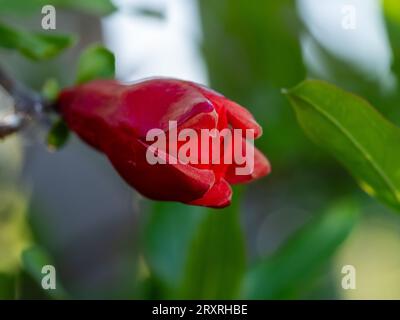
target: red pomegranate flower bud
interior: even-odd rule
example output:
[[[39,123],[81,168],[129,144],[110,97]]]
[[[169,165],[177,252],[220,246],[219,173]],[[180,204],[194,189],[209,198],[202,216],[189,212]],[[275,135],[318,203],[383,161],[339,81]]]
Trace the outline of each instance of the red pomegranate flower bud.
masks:
[[[230,204],[232,195],[231,184],[248,182],[266,175],[270,172],[270,164],[261,152],[254,148],[251,138],[258,138],[262,133],[262,129],[246,109],[205,87],[191,82],[172,79],[155,78],[128,85],[112,80],[100,80],[64,90],[59,97],[58,103],[59,109],[70,129],[77,133],[84,141],[105,154],[122,177],[133,187],[145,196],[155,200],[176,201],[194,205],[213,207],[224,207]]]

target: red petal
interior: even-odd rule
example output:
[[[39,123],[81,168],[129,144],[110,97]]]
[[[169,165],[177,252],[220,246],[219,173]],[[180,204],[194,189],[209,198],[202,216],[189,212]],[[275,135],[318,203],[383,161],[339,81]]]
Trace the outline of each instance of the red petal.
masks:
[[[254,130],[254,138],[256,139],[262,135],[262,127],[258,124],[249,111],[236,103],[226,99],[225,103],[228,120],[231,124],[233,128],[238,128],[243,130],[250,129]]]
[[[213,172],[209,170],[200,170],[189,165],[175,164],[157,164],[153,165],[149,164],[146,158],[146,152],[148,147],[145,143],[126,136],[114,137],[106,153],[113,165],[122,177],[133,187],[145,196],[155,200],[189,202],[202,196],[212,187],[215,181],[215,177]]]
[[[164,130],[168,130],[169,121],[176,121],[179,126],[196,116],[203,113],[210,114],[213,122],[217,122],[217,115],[213,105],[198,88],[191,86],[187,82],[173,79],[155,78],[128,85],[124,85],[114,80],[98,80],[62,91],[59,101],[60,110],[66,118],[68,122],[73,124],[77,117],[84,120],[102,122],[108,126],[118,128],[126,128],[138,138],[144,138],[150,129],[158,128]]]
[[[239,166],[235,163],[229,166],[229,167],[225,174],[224,178],[231,184],[236,184],[249,182],[258,179],[267,175],[271,172],[271,167],[269,162],[267,158],[256,148],[255,148],[253,144],[243,139],[242,140],[242,154],[245,155],[245,146],[254,150],[254,168],[250,175],[239,175],[236,173],[236,169],[244,165]]]
[[[254,129],[254,138],[256,139],[262,135],[262,128],[256,121],[251,113],[247,109],[232,101],[228,99],[222,95],[204,86],[193,83],[191,83],[192,86],[197,87],[201,90],[208,99],[216,105],[223,106],[226,112],[228,118],[228,122],[232,125],[232,127],[244,130],[249,129]]]
[[[103,135],[108,133],[108,124],[105,120],[114,109],[118,107],[118,100],[124,88],[121,84],[113,80],[100,80],[91,82],[87,84],[63,90],[59,96],[57,106],[71,130],[75,131],[82,139],[92,146],[101,151],[104,139]]]
[[[126,127],[135,128],[136,137],[144,138],[150,129],[158,128],[167,131],[168,129],[169,121],[177,121],[177,125],[180,126],[191,119],[203,113],[209,113],[212,117],[216,117],[215,109],[213,105],[204,95],[201,91],[187,84],[187,82],[171,79],[151,79],[126,87],[126,92],[121,100],[121,104],[117,111],[113,116],[114,122],[118,125],[122,122]],[[216,119],[211,120],[216,123]]]
[[[216,208],[222,208],[230,205],[232,196],[232,190],[229,184],[223,179],[218,182],[201,198],[191,202],[189,204],[209,207]]]

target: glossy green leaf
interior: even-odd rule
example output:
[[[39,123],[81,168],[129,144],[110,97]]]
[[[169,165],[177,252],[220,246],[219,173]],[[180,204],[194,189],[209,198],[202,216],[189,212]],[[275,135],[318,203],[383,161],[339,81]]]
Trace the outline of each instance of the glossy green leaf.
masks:
[[[104,15],[109,14],[115,11],[116,7],[113,5],[111,0],[39,0],[0,0],[0,14],[27,15],[41,12],[41,8],[46,5],[53,5],[56,9],[60,8],[65,9],[71,9],[80,12],[96,15]]]
[[[81,84],[89,81],[102,78],[103,79],[114,78],[115,74],[115,58],[112,52],[105,48],[99,45],[94,45],[87,48],[82,54],[79,60],[78,67],[77,79],[77,83]]]
[[[199,225],[204,218],[206,213],[204,208],[184,205],[179,203],[155,202],[153,206],[147,223],[144,232],[144,255],[153,277],[157,279],[161,286],[172,291],[176,290],[182,275],[191,240]]]
[[[209,210],[205,219],[199,228],[191,244],[185,270],[183,276],[182,289],[180,293],[180,298],[187,299],[233,299],[238,297],[241,283],[245,270],[246,263],[244,238],[239,221],[239,203],[236,191],[235,198],[235,203],[223,210]]]
[[[272,256],[257,264],[247,273],[243,291],[243,296],[247,299],[285,299],[298,298],[321,268],[325,265],[350,233],[354,226],[358,220],[358,207],[349,202],[341,202],[332,207],[325,213],[316,218],[300,230],[294,235],[280,248]]]
[[[70,131],[66,123],[61,119],[58,119],[53,125],[48,134],[47,139],[47,144],[50,150],[58,150],[64,146],[67,142],[70,136]]]
[[[300,124],[308,136],[318,145],[332,154],[350,171],[364,191],[400,211],[400,148],[400,129],[388,121],[372,107],[369,103],[355,95],[346,92],[330,84],[320,81],[308,80],[293,89],[288,91],[287,95],[293,106]]]
[[[42,288],[42,281],[47,273],[43,272],[43,267],[48,265],[55,266],[52,260],[47,253],[41,247],[35,246],[24,251],[22,255],[22,266],[24,271],[35,281],[37,286],[42,290],[49,296],[54,299],[66,299],[67,295],[64,289],[59,280],[59,276],[57,274],[57,268],[56,271],[56,289],[48,289],[46,290]]]
[[[0,22],[0,47],[17,50],[22,54],[27,57],[34,60],[43,60],[52,58],[74,43],[74,37],[63,35],[52,35],[41,33],[30,32],[8,26]]]

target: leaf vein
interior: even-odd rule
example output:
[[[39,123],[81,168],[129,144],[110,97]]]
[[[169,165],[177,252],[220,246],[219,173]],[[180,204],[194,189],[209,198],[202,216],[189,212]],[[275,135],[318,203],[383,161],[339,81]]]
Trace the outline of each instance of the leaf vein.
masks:
[[[335,126],[351,143],[362,155],[371,166],[373,169],[387,186],[392,193],[395,199],[400,203],[400,195],[395,185],[374,158],[352,134],[337,120],[330,114],[316,105],[311,101],[307,98],[300,95],[296,95],[295,98],[302,100],[313,108]]]

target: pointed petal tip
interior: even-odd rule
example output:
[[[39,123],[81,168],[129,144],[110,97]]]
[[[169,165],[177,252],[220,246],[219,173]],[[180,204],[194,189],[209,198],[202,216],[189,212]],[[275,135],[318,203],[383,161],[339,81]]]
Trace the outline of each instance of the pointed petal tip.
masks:
[[[235,164],[231,165],[226,172],[224,178],[231,184],[242,184],[251,182],[262,178],[270,174],[272,169],[269,161],[265,155],[258,149],[254,147],[254,167],[251,173],[247,175],[237,175],[236,169],[240,167]],[[253,145],[247,144],[250,145],[253,149]]]
[[[229,184],[226,180],[222,179],[222,180],[218,182],[204,194],[202,198],[196,200],[188,203],[192,205],[203,206],[213,208],[223,208],[229,206],[231,202],[232,196],[232,190]]]

